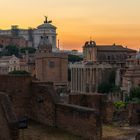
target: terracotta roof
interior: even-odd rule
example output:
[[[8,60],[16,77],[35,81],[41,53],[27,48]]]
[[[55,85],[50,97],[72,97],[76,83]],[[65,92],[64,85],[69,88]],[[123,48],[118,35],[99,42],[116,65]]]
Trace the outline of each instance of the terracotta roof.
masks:
[[[96,46],[99,51],[103,51],[101,50],[106,51],[132,51],[136,52],[136,51],[132,49],[126,48],[120,45],[98,45]]]
[[[117,44],[109,45],[96,45],[96,42],[94,41],[87,41],[84,46],[84,47],[88,48],[89,47],[96,47],[98,51],[123,51],[127,52],[125,51],[130,52],[135,52],[137,51],[126,47],[124,47],[121,45],[115,45]]]

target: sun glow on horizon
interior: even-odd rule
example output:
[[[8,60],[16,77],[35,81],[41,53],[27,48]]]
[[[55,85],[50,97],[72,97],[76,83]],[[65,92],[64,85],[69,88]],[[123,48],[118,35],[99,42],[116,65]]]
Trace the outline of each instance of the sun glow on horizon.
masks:
[[[140,10],[139,8],[140,4],[139,0],[107,0],[109,1],[101,0],[58,0],[60,1],[54,0],[26,0],[22,1],[16,0],[11,0],[13,1],[7,0],[3,1],[1,0],[0,8],[2,12],[0,14],[0,18],[1,20],[0,25],[0,29],[9,29],[11,25],[19,25],[20,28],[26,28],[31,27],[35,28],[43,22],[44,18],[43,16],[46,15],[52,20],[54,25],[58,28],[57,32],[58,34],[58,38],[60,41],[60,47],[63,49],[75,49],[82,50],[82,46],[85,44],[83,43],[91,38],[97,42],[97,44],[112,44],[114,43],[136,49],[140,48]]]

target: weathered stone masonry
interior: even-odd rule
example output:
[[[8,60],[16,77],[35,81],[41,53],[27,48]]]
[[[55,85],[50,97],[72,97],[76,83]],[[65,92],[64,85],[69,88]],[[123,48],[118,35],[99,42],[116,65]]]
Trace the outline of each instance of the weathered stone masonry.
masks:
[[[95,140],[101,140],[102,132],[101,120],[99,111],[95,109],[69,104],[64,104],[60,102],[59,97],[56,93],[53,87],[53,84],[49,83],[47,84],[43,84],[36,82],[32,82],[32,81],[31,77],[21,76],[8,76],[4,75],[6,76],[0,76],[0,91],[2,91],[10,97],[15,112],[18,118],[24,116],[28,116],[29,118],[44,124],[51,126],[57,127],[68,131],[76,135],[81,136],[85,138],[89,138]]]
[[[112,123],[113,115],[114,111],[114,107],[113,103],[108,101],[107,98],[107,96],[102,94],[97,93],[99,94],[94,93],[96,94],[86,94],[88,93],[84,94],[74,93],[72,94],[70,94],[69,97],[69,103],[90,108],[93,108],[97,110],[101,115],[102,121],[105,123]]]
[[[19,135],[17,120],[15,114],[14,115],[13,110],[11,106],[10,101],[8,97],[8,96],[3,93],[0,92],[0,140],[17,140],[18,138],[18,133]]]

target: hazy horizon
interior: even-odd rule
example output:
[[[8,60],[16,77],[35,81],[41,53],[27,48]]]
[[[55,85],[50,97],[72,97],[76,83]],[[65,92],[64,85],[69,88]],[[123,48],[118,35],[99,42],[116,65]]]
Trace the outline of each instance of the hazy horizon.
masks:
[[[98,43],[96,44],[121,44],[121,45],[136,49],[140,48],[140,10],[139,8],[140,4],[140,0],[107,0],[109,1],[101,0],[42,0],[26,0],[22,1],[16,0],[6,0],[2,1],[0,6],[1,10],[0,17],[1,20],[0,25],[0,29],[9,29],[11,25],[19,25],[20,28],[36,27],[44,22],[44,15],[47,15],[49,18],[57,28],[58,38],[60,41],[60,45],[62,49],[77,49],[81,50],[82,46],[83,46],[84,42],[90,39],[90,37]]]

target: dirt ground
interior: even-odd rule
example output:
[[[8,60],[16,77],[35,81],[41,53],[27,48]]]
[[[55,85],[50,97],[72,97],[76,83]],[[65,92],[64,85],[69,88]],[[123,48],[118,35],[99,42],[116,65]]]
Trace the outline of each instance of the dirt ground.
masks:
[[[120,127],[118,126],[113,126],[109,125],[111,126],[107,125],[109,126],[103,126],[103,140],[135,140],[135,137],[138,132],[140,132],[140,126],[131,127],[129,126]]]
[[[55,128],[49,127],[47,127],[38,123],[32,122],[29,125],[28,129],[22,130],[20,130],[20,139],[18,140],[85,140],[80,137],[78,137],[66,132]],[[103,140],[135,140],[135,137],[138,132],[140,132],[140,126],[135,127],[131,127],[127,126],[122,127],[111,125],[104,125],[103,128]]]
[[[28,127],[28,129],[22,130],[20,130],[20,139],[18,140],[82,140],[82,138],[72,135],[66,132],[55,128],[49,127],[47,127],[38,123],[32,122],[31,122]]]

